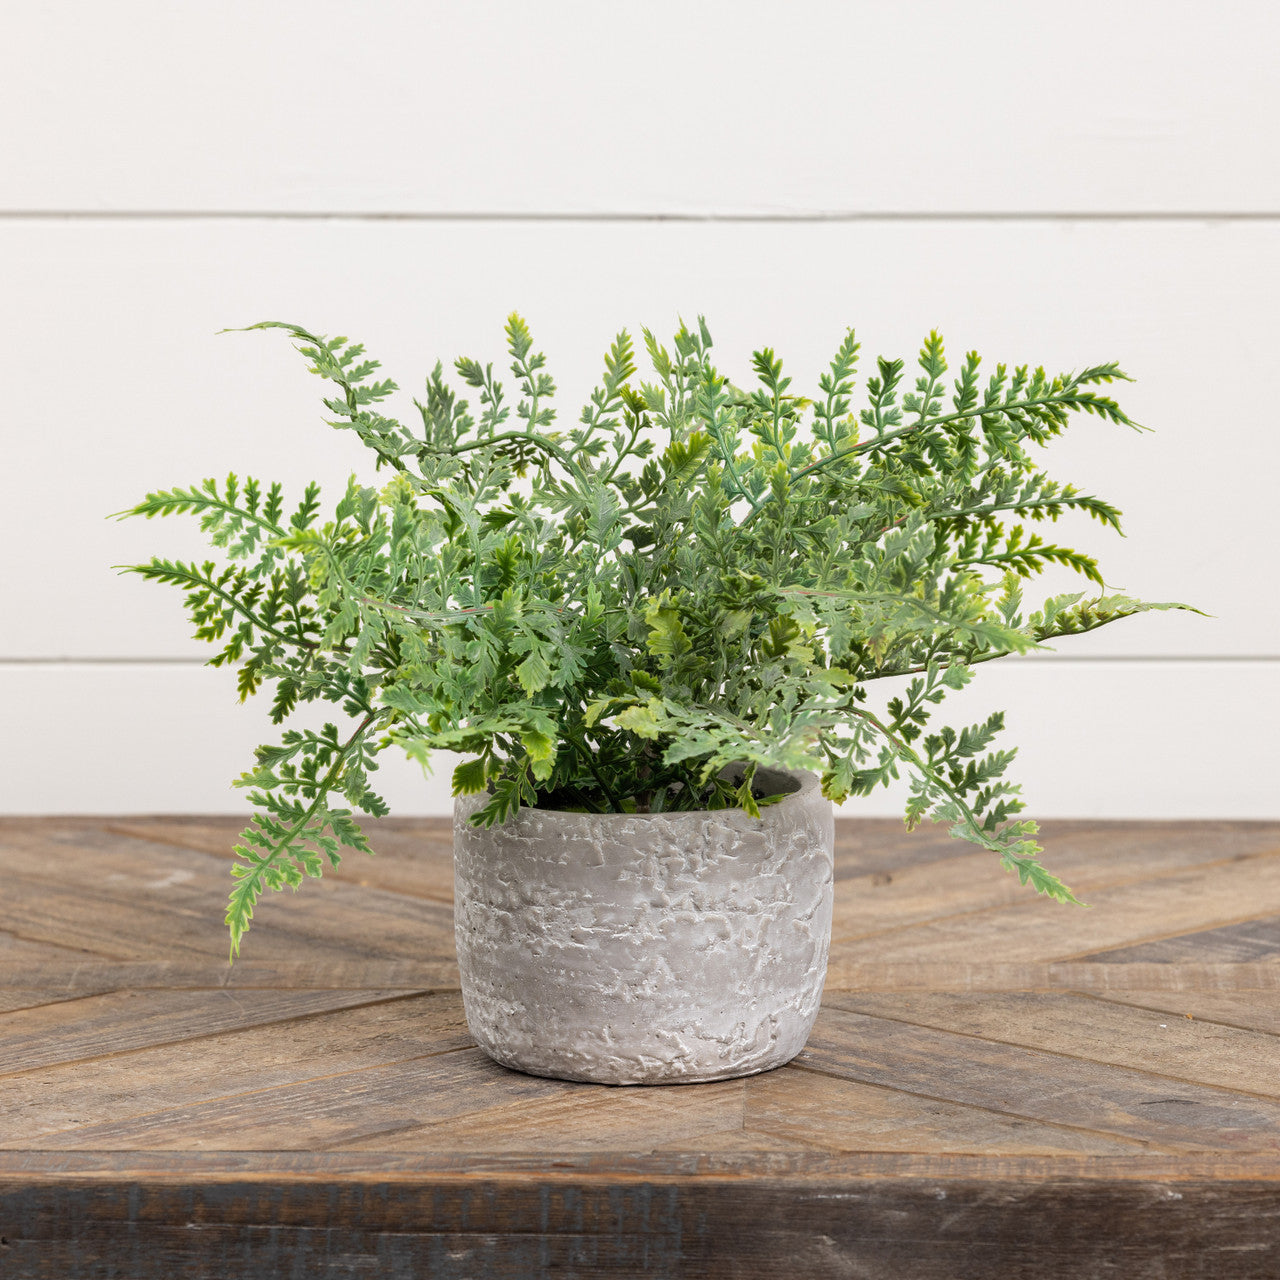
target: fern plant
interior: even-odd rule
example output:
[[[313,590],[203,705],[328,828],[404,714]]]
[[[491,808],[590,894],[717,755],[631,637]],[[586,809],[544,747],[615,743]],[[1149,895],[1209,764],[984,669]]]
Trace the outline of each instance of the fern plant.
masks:
[[[347,725],[285,730],[240,779],[256,812],[237,845],[227,923],[234,957],[260,895],[317,876],[347,848],[369,850],[354,813],[387,813],[371,782],[379,752],[394,745],[425,764],[435,749],[462,753],[452,791],[489,794],[471,821],[501,824],[523,805],[643,813],[734,806],[759,815],[758,766],[815,769],[833,802],[864,794],[908,774],[907,826],[929,817],[997,855],[1025,884],[1064,902],[1076,899],[1045,867],[1008,767],[1015,752],[991,748],[1003,716],[958,729],[928,725],[947,693],[965,686],[976,666],[1151,609],[1185,608],[1107,593],[1095,560],[1029,529],[1075,509],[1119,530],[1116,507],[1045,476],[1033,456],[1080,412],[1136,427],[1101,386],[1126,378],[1115,363],[1060,375],[1000,365],[985,379],[975,352],[950,376],[941,337],[929,335],[912,378],[901,360],[878,359],[861,409],[853,401],[859,343],[847,332],[811,398],[796,393],[772,349],[752,354],[756,386],[740,389],[715,368],[707,324],[680,328],[669,346],[642,330],[651,375],[639,378],[632,338],[621,331],[605,356],[603,378],[574,426],[555,430],[554,384],[522,318],[512,314],[505,329],[515,395],[480,361],[458,358],[453,368],[475,403],[461,397],[437,363],[407,426],[378,407],[397,389],[359,345],[274,321],[251,327],[284,329],[329,387],[330,425],[354,432],[389,475],[376,487],[355,479],[327,512],[313,483],[288,503],[281,485],[237,478],[152,493],[124,515],[194,514],[221,558],[198,564],[157,559],[125,569],[180,588],[197,637],[219,647],[210,664],[235,666],[241,700],[269,687],[273,724],[316,700],[341,706]],[[1027,613],[1020,587],[1051,563],[1072,569],[1101,592],[1060,595]],[[868,691],[895,676],[906,683],[880,707]]]

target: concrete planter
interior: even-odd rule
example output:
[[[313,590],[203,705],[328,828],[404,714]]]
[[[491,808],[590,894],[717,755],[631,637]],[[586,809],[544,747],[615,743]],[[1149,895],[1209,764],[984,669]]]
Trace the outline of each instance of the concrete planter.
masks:
[[[466,823],[484,796],[459,797],[455,804],[455,919],[463,998],[469,1029],[481,1047],[501,1064],[537,1075],[614,1084],[697,1082],[747,1075],[780,1066],[802,1050],[816,1015],[826,970],[832,911],[833,815],[814,774],[778,775],[761,769],[758,778],[768,791],[796,790],[754,820],[739,809],[635,816],[523,809],[504,826],[485,830]]]

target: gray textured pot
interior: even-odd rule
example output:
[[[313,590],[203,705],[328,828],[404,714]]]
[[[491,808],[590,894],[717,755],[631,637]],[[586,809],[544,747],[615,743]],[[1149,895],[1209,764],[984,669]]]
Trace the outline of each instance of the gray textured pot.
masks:
[[[827,964],[832,912],[833,813],[813,774],[778,775],[761,769],[757,779],[772,792],[799,788],[755,819],[737,809],[649,815],[595,814],[522,808],[506,825],[485,830],[466,822],[485,796],[459,797],[455,803],[455,921],[464,1005],[470,1031],[484,1051],[504,1065],[537,1075],[614,1084],[646,1084],[706,1081],[756,1073],[785,1064],[803,1048],[817,1012]]]

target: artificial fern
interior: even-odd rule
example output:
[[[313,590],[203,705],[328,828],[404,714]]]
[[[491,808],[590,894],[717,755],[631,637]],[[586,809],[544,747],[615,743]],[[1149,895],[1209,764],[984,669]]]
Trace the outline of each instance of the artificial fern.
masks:
[[[490,794],[471,821],[500,824],[523,806],[654,812],[735,805],[758,815],[757,767],[814,768],[837,803],[909,775],[908,826],[930,817],[998,855],[1026,883],[1064,902],[1076,899],[1043,865],[1016,786],[1004,776],[1014,751],[992,749],[1003,716],[961,728],[927,729],[935,708],[981,664],[1150,609],[1185,608],[1113,595],[1063,595],[1024,615],[1020,583],[1056,563],[1105,588],[1096,561],[1026,527],[1078,509],[1119,530],[1117,509],[1043,475],[1032,452],[1061,432],[1076,411],[1135,426],[1102,387],[1126,377],[1114,363],[1060,375],[1000,365],[984,384],[975,352],[951,382],[941,337],[928,336],[911,389],[902,360],[878,360],[863,409],[852,409],[858,342],[847,332],[811,400],[796,394],[771,348],[753,353],[756,388],[737,388],[714,367],[707,324],[680,328],[669,348],[642,331],[653,380],[639,380],[631,336],[620,332],[605,357],[605,376],[572,428],[555,431],[554,383],[523,319],[512,314],[505,335],[518,392],[513,402],[489,364],[459,358],[453,367],[478,400],[475,414],[435,366],[410,428],[376,408],[397,389],[358,345],[282,323],[306,359],[337,391],[324,400],[333,427],[354,431],[391,475],[379,488],[352,481],[323,523],[318,487],[309,484],[288,516],[283,487],[236,478],[150,494],[126,515],[194,514],[225,561],[192,565],[158,559],[128,569],[180,588],[198,637],[220,646],[211,664],[237,664],[241,699],[271,686],[273,723],[320,699],[342,707],[348,727],[285,732],[240,779],[257,813],[239,841],[228,919],[234,956],[261,894],[318,875],[347,848],[368,849],[353,814],[387,812],[370,783],[378,752],[395,743],[424,764],[435,749],[462,752],[453,792]],[[904,691],[874,711],[867,690],[884,677],[910,677]]]

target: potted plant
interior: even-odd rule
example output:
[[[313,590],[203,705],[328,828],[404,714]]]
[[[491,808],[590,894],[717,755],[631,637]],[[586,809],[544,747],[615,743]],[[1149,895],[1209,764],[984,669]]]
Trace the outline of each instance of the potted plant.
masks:
[[[1044,475],[1034,456],[1079,410],[1135,426],[1100,386],[1126,377],[1114,363],[1059,376],[1001,365],[985,380],[973,352],[950,383],[941,337],[929,335],[910,383],[901,360],[878,360],[864,409],[852,410],[858,344],[849,330],[810,400],[796,393],[772,349],[753,353],[754,389],[736,387],[715,367],[707,325],[681,326],[669,348],[643,331],[652,381],[639,381],[631,337],[620,332],[577,426],[555,430],[554,384],[523,320],[512,314],[505,335],[519,394],[512,399],[489,365],[461,358],[453,366],[478,403],[461,400],[437,363],[409,427],[378,409],[396,389],[359,345],[278,323],[331,387],[331,425],[354,431],[388,475],[378,488],[352,480],[329,515],[314,483],[289,507],[281,485],[240,479],[151,493],[126,515],[196,514],[225,563],[154,560],[127,569],[181,588],[198,637],[220,646],[211,665],[237,665],[241,699],[269,685],[273,723],[320,699],[341,706],[349,724],[286,730],[239,780],[257,811],[236,847],[228,922],[234,959],[260,894],[316,877],[346,849],[369,850],[353,812],[387,813],[370,780],[379,751],[396,745],[424,764],[437,748],[466,756],[454,771],[458,945],[467,1018],[477,1041],[499,1061],[541,1074],[616,1082],[717,1079],[781,1065],[801,1049],[818,1007],[831,925],[832,805],[909,774],[908,827],[928,816],[994,853],[1024,884],[1067,903],[1072,892],[1046,868],[1007,768],[1014,752],[990,749],[1002,714],[958,730],[928,728],[929,715],[982,664],[1164,605],[1113,594],[1058,596],[1025,613],[1020,584],[1055,562],[1104,587],[1095,560],[1027,529],[1075,509],[1119,529],[1115,507]],[[893,694],[883,706],[870,695],[886,679]]]

